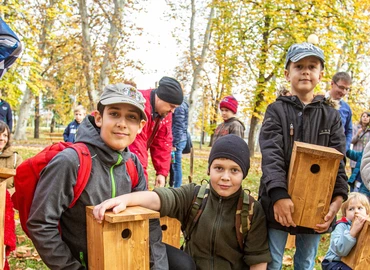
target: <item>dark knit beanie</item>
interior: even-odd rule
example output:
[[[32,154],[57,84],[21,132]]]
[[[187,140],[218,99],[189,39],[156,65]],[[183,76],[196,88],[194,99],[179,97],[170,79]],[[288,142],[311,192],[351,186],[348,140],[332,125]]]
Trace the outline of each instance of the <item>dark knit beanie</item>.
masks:
[[[220,103],[220,109],[222,108],[226,108],[233,112],[235,114],[237,113],[238,105],[238,103],[236,99],[232,96],[227,96],[223,98]]]
[[[164,77],[159,81],[159,85],[156,92],[157,96],[162,100],[169,103],[176,105],[180,105],[183,101],[183,93],[182,88],[179,82],[176,80],[172,78],[168,77]]]
[[[208,171],[214,159],[220,158],[224,158],[229,159],[237,163],[240,167],[243,173],[243,180],[247,176],[250,166],[250,154],[249,149],[247,143],[243,139],[238,136],[234,134],[229,134],[218,138],[212,147],[209,157],[208,162]]]

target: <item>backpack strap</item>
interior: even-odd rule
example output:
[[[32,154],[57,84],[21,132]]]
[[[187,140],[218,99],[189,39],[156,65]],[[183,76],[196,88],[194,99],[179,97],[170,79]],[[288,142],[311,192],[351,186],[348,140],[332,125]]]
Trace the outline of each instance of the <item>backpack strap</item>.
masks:
[[[250,230],[252,221],[253,219],[253,210],[255,199],[250,195],[250,191],[246,192],[244,190],[240,192],[240,196],[238,202],[235,218],[235,222],[236,234],[239,245],[242,251],[244,247],[244,240],[247,235],[249,230]]]
[[[74,187],[74,198],[69,207],[69,209],[73,207],[83,191],[89,179],[91,171],[92,165],[92,161],[90,152],[87,146],[83,143],[76,143],[68,146],[68,147],[73,149],[77,152],[79,160],[79,167],[76,181],[76,185]]]
[[[131,179],[131,191],[137,186],[139,181],[138,176],[138,172],[135,164],[132,158],[131,158],[129,159],[128,159],[126,163],[125,162],[127,172]]]
[[[210,190],[209,183],[202,185],[197,185],[194,190],[194,194],[192,203],[188,210],[187,215],[181,227],[184,237],[184,241],[182,246],[181,249],[183,249],[186,244],[190,239],[191,234],[195,227],[206,205],[206,204]]]

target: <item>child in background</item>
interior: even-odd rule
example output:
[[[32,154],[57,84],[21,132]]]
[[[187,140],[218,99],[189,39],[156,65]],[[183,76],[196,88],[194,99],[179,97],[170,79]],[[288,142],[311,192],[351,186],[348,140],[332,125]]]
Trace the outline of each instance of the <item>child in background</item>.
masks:
[[[353,161],[355,161],[356,166],[352,169],[352,173],[349,179],[348,178],[348,183],[350,187],[350,191],[353,192],[359,192],[365,195],[370,199],[370,192],[364,184],[363,184],[360,171],[363,153],[363,151],[355,151],[350,149],[346,151],[346,156]]]
[[[323,224],[317,224],[315,230],[306,227],[296,226],[292,219],[292,214],[294,210],[294,205],[288,192],[288,186],[287,179],[294,140],[334,148],[345,155],[345,138],[341,119],[337,110],[330,106],[324,96],[314,94],[314,88],[320,81],[323,75],[324,61],[324,55],[321,49],[309,43],[292,44],[288,51],[285,63],[285,76],[291,87],[291,96],[279,96],[276,101],[268,106],[261,129],[259,140],[262,156],[262,175],[259,192],[259,198],[267,217],[269,245],[273,261],[268,265],[269,269],[281,269],[285,246],[287,241],[288,233],[296,235],[296,251],[294,257],[294,269],[313,269],[321,234],[328,230],[341,206],[343,200],[347,199],[347,178],[343,161],[341,161],[337,175],[329,209],[325,215]]]
[[[77,130],[80,124],[85,117],[86,116],[86,112],[85,108],[81,105],[78,105],[74,110],[74,114],[75,120],[74,120],[70,123],[68,125],[65,130],[63,134],[64,141],[66,142],[70,142],[74,143]]]
[[[86,219],[86,206],[98,204],[110,198],[131,192],[147,190],[147,185],[142,165],[136,156],[129,151],[128,147],[135,139],[145,125],[147,118],[144,111],[145,100],[141,93],[131,86],[119,83],[106,86],[101,96],[94,116],[88,116],[81,123],[76,139],[76,143],[84,143],[88,148],[91,155],[92,169],[87,183],[83,191],[73,207],[68,208],[74,198],[73,193],[79,167],[79,159],[76,151],[70,148],[65,149],[54,157],[43,170],[36,188],[27,223],[30,237],[42,259],[49,268],[55,270],[62,269],[75,270],[88,269]],[[152,269],[167,269],[168,264],[165,247],[161,242],[162,233],[158,219],[150,220],[150,237],[149,241]],[[135,164],[138,176],[138,184],[133,189],[130,176],[126,167],[126,163],[130,158]]]
[[[4,122],[0,120],[0,168],[4,168],[15,169],[21,164],[23,160],[22,158],[17,152],[12,149],[11,144],[11,134],[9,126]],[[12,192],[10,193],[14,192],[14,179],[15,178],[11,177],[7,179],[6,187]]]
[[[213,144],[221,137],[230,134],[234,134],[244,139],[244,133],[245,127],[243,123],[235,117],[237,112],[238,107],[238,103],[236,99],[232,96],[227,96],[222,99],[220,103],[220,107],[221,115],[224,121],[222,124],[218,125],[214,133],[213,138]]]
[[[236,234],[235,216],[238,202],[243,194],[242,181],[247,176],[250,165],[249,149],[247,143],[237,135],[229,134],[216,141],[211,150],[208,161],[208,173],[210,177],[209,184],[210,188],[206,205],[198,221],[191,232],[191,238],[186,242],[185,250],[195,261],[196,269],[203,270],[208,269],[220,270],[233,269],[237,270],[244,269],[266,269],[267,264],[271,259],[268,247],[265,215],[260,204],[256,200],[253,206],[253,216],[248,234],[244,240],[243,251],[239,246]],[[196,183],[183,185],[178,188],[157,188],[153,191],[132,193],[108,200],[95,207],[93,212],[96,219],[101,222],[107,209],[113,208],[113,212],[117,213],[124,210],[128,206],[138,205],[160,211],[161,216],[168,216],[178,219],[186,228],[187,214],[192,205]],[[177,269],[187,263],[182,260],[182,251],[167,245],[167,252],[170,269]],[[190,268],[184,269],[195,269],[188,261]]]
[[[370,206],[368,198],[362,194],[354,192],[348,196],[348,200],[342,204],[341,210],[343,218],[337,222],[334,230],[331,234],[329,248],[322,263],[322,269],[325,270],[339,269],[346,270],[351,270],[351,268],[341,261],[341,257],[347,256],[354,246],[366,220],[368,219],[370,211]]]

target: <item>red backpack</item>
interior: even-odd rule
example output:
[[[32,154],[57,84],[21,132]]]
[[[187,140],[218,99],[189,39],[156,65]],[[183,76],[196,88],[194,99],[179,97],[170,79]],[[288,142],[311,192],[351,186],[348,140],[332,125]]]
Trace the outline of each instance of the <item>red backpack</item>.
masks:
[[[84,189],[90,176],[92,164],[90,152],[86,145],[82,143],[59,142],[46,147],[40,152],[33,157],[27,159],[16,168],[16,174],[14,178],[15,192],[12,197],[14,208],[19,211],[19,216],[22,228],[25,233],[29,236],[26,224],[29,214],[37,184],[40,178],[40,173],[43,169],[51,160],[55,156],[60,152],[67,148],[73,148],[77,153],[79,158],[80,164],[74,189],[74,198],[68,208],[72,208],[80,196]],[[136,166],[131,157],[126,163],[126,168],[131,179],[132,183],[132,189],[138,185],[138,175]]]

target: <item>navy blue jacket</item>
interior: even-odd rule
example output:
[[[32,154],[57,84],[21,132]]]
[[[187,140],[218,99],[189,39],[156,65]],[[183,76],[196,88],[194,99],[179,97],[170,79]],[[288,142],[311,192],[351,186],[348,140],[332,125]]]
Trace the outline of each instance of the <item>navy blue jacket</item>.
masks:
[[[4,121],[9,127],[10,131],[12,131],[12,123],[13,125],[12,116],[12,111],[10,106],[9,103],[1,99],[0,100],[0,120]]]
[[[75,120],[74,120],[67,126],[63,134],[64,141],[66,142],[70,142],[74,143],[75,142],[75,138],[77,130],[80,124]]]
[[[173,146],[182,141],[187,141],[188,118],[189,109],[189,105],[184,101],[180,106],[175,109],[172,119],[172,124]]]

